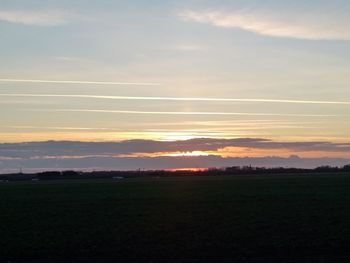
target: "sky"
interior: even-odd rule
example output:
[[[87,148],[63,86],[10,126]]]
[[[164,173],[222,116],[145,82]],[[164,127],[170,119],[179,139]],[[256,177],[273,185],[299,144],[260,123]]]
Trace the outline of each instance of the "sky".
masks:
[[[36,170],[45,169],[155,169],[241,165],[314,167],[321,164],[338,165],[350,164],[350,3],[346,0],[324,1],[245,0],[217,1],[195,0],[137,0],[133,1],[51,0],[0,0],[0,172],[17,171],[19,167]]]

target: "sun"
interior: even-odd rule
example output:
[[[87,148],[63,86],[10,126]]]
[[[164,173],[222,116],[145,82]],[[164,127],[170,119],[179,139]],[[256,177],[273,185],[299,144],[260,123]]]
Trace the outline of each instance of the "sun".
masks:
[[[166,156],[175,157],[195,157],[204,156],[208,156],[210,155],[206,152],[202,151],[189,151],[185,152],[180,152],[170,153],[166,154]]]
[[[180,171],[189,172],[203,172],[208,170],[208,168],[195,168],[191,167],[189,168],[180,168],[166,169],[169,171],[176,172]]]

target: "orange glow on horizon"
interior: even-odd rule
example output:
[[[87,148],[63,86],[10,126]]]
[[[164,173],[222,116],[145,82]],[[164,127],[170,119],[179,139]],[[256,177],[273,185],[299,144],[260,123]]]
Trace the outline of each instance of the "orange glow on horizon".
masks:
[[[209,169],[207,168],[195,168],[191,167],[193,168],[180,168],[167,169],[165,170],[173,172],[182,171],[195,172],[199,172],[206,171]]]
[[[302,158],[343,158],[350,158],[350,153],[342,152],[318,151],[300,151],[289,149],[262,149],[242,147],[228,147],[213,151],[198,151],[176,152],[165,152],[143,153],[121,154],[114,157],[143,157],[147,158],[168,157],[199,157],[218,156],[224,158],[252,158],[275,157],[280,157],[287,158],[296,155]]]

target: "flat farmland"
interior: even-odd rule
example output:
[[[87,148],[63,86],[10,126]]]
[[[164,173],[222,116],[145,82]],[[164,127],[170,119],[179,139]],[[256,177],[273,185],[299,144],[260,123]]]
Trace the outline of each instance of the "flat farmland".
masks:
[[[350,174],[328,174],[324,175],[307,175],[243,176],[207,177],[153,178],[111,180],[42,181],[34,182],[0,182],[0,262],[261,262],[350,262]]]

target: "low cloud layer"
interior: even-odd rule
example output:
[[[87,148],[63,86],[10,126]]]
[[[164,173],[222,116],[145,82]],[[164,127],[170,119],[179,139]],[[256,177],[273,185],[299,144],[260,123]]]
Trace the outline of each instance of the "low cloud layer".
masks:
[[[350,10],[347,5],[340,8],[338,7],[333,10],[326,9],[313,10],[305,9],[298,12],[285,9],[272,11],[258,8],[228,11],[216,10],[206,10],[202,11],[192,10],[187,10],[179,14],[184,20],[213,25],[218,27],[227,28],[236,28],[268,36],[275,37],[291,38],[317,40],[350,40]]]
[[[112,157],[118,155],[142,153],[175,152],[202,151],[215,151],[229,147],[242,147],[254,149],[285,149],[299,151],[313,151],[336,152],[350,152],[350,143],[314,142],[293,142],[273,141],[265,139],[253,138],[223,139],[205,138],[199,138],[195,139],[174,141],[134,140],[129,140],[117,142],[90,142],[68,141],[24,142],[26,143],[10,143],[0,144],[0,158],[35,158],[69,156],[83,156],[100,155]]]
[[[350,143],[314,142],[279,142],[263,139],[250,138],[228,139],[218,139],[202,138],[182,141],[131,140],[118,142],[90,142],[56,141],[0,144],[0,171],[2,172],[21,167],[35,169],[63,169],[67,168],[90,169],[135,169],[139,168],[152,169],[178,168],[185,167],[217,167],[234,165],[275,166],[314,167],[321,165],[344,165],[350,162],[345,158],[299,158],[295,157],[285,158],[278,157],[240,158],[233,157],[225,158],[218,156],[209,156],[171,157],[167,156],[145,157],[135,157],[131,155],[150,153],[162,153],[202,151],[216,151],[231,147],[243,147],[251,150],[286,150],[298,152],[316,151],[325,153],[329,152],[350,153]]]

